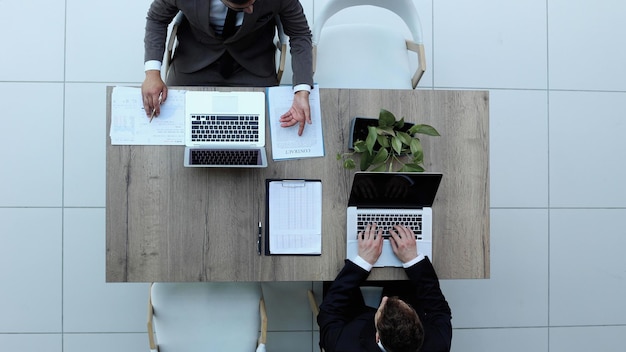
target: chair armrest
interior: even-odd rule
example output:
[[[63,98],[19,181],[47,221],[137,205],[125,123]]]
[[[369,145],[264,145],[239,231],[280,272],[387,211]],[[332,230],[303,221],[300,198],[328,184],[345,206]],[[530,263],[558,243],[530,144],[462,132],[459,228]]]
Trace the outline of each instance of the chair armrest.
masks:
[[[280,53],[279,63],[277,71],[277,77],[279,84],[280,84],[285,67],[287,51],[287,37],[284,31],[282,23],[279,16],[275,16],[276,23],[278,34],[278,40],[275,44]]]
[[[286,44],[282,44],[277,48],[280,52],[280,56],[279,63],[277,71],[277,79],[280,84],[284,71],[285,67],[286,57],[287,46]]]
[[[408,40],[406,40],[407,49],[411,51],[416,52],[418,59],[418,65],[415,73],[412,78],[412,84],[414,90],[424,73],[426,69],[426,65],[425,52],[423,44],[418,44],[415,42]]]
[[[308,299],[310,304],[311,310],[315,316],[316,317],[318,316],[319,312],[319,307],[315,298],[313,291],[309,290],[307,291]]]
[[[174,18],[172,22],[172,27],[171,31],[166,48],[166,50],[163,61],[162,68],[163,76],[166,80],[169,69],[169,67],[173,57],[173,53],[176,41],[177,31],[179,26],[182,21],[183,17],[184,16],[182,12],[178,12],[178,13]]]
[[[153,315],[154,313],[152,304],[151,299],[151,291],[152,285],[150,285],[150,290],[148,302],[147,319],[147,330],[149,342],[149,345],[150,351],[154,352],[158,352],[159,351],[158,346],[156,342],[153,325]]]
[[[259,302],[260,321],[261,325],[261,331],[258,342],[258,345],[265,345],[267,340],[267,316],[265,302],[263,298],[261,298]]]

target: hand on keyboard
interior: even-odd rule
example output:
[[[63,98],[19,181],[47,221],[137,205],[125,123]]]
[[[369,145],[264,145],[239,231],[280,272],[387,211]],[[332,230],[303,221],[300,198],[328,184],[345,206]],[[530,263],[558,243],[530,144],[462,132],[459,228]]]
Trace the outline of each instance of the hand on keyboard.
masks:
[[[404,226],[400,225],[395,225],[393,228],[389,230],[390,238],[390,242],[393,250],[395,254],[403,263],[407,263],[417,257],[417,245],[415,240],[415,236],[412,230]]]
[[[365,231],[359,232],[357,236],[358,242],[358,255],[370,264],[374,264],[378,259],[382,253],[383,241],[382,230],[380,229],[376,230],[376,223],[366,225]]]

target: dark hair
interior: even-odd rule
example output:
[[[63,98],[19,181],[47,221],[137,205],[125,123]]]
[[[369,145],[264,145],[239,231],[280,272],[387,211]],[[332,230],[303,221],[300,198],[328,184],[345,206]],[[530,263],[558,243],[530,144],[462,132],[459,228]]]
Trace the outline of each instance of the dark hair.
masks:
[[[407,304],[396,297],[389,297],[381,311],[376,326],[380,340],[384,348],[389,352],[417,352],[422,345],[424,338],[424,332],[422,324],[415,310]]]
[[[251,1],[249,0],[228,0],[228,2],[238,5],[244,5]]]

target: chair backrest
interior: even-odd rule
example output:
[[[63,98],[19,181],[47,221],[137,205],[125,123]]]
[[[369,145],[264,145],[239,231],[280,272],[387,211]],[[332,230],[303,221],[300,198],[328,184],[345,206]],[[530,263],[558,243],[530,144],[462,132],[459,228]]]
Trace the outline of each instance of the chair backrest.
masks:
[[[344,88],[415,88],[426,68],[422,30],[418,12],[412,0],[330,0],[316,16],[313,28],[314,63],[315,79],[321,87]],[[378,25],[364,24],[325,26],[328,19],[344,9],[365,5],[373,6],[391,11],[397,15],[409,29],[412,38],[408,39],[396,28],[391,28]],[[417,68],[414,73],[410,70],[408,51],[417,52]]]
[[[236,282],[212,283],[155,283],[151,286],[148,313],[148,330],[151,350],[163,352],[222,351],[256,351],[258,339],[263,345],[267,327],[262,294],[261,284],[253,282],[247,283]],[[259,340],[259,331],[262,335]]]

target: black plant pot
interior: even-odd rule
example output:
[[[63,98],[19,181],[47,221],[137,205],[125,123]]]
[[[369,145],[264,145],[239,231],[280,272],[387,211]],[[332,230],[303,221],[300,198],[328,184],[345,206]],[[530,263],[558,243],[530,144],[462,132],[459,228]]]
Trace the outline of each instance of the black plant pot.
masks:
[[[348,144],[348,149],[353,150],[354,143],[358,140],[366,140],[368,133],[369,133],[368,128],[370,126],[378,126],[378,118],[360,117],[354,117],[351,121],[351,131],[350,138]],[[403,127],[399,130],[403,132],[407,132],[414,124],[405,122]],[[378,150],[380,146],[377,142],[374,146],[374,150]]]

